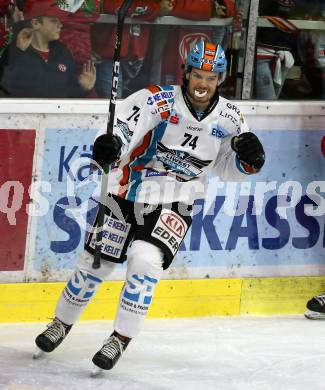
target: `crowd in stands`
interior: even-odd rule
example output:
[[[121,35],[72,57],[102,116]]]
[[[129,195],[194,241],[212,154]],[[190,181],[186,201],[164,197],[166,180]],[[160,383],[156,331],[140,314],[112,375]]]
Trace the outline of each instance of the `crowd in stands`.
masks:
[[[1,96],[14,97],[40,97],[55,98],[84,97],[109,98],[110,94],[115,34],[115,24],[100,21],[101,14],[116,14],[123,0],[82,0],[78,1],[60,0],[25,0],[7,1],[1,0],[1,56],[0,60],[1,78]],[[226,27],[206,27],[181,25],[159,28],[154,23],[157,17],[170,16],[196,21],[207,21],[213,17],[230,18],[235,14],[234,0],[196,0],[133,0],[127,16],[132,19],[132,23],[124,26],[121,54],[122,70],[120,74],[118,97],[124,97],[141,87],[153,82],[167,83],[177,83],[181,82],[183,72],[181,67],[188,52],[200,39],[219,41],[227,47]],[[159,44],[157,48],[157,37]]]
[[[269,20],[273,24],[272,33],[268,27],[261,27],[257,29],[255,96],[258,99],[325,99],[325,29],[300,29],[298,24],[291,21],[308,20],[325,21],[325,0],[316,0],[312,1],[306,0],[260,0],[259,15]]]
[[[123,1],[119,0],[0,0],[0,97],[81,98],[109,98],[110,94],[116,25],[100,17],[104,14],[115,15]],[[133,0],[128,15],[132,23],[125,23],[121,52],[121,67],[118,97],[123,98],[136,90],[152,83],[171,84],[181,84],[183,75],[182,65],[189,50],[199,41],[203,39],[220,43],[231,58],[228,80],[221,91],[226,97],[235,98],[236,77],[242,77],[242,70],[237,72],[239,49],[245,46],[243,35],[243,0]],[[325,20],[325,0],[310,1],[306,0],[260,0],[259,15],[268,19],[273,24],[272,33],[269,27],[258,27],[256,39],[256,58],[253,99],[323,99],[325,95],[325,30],[301,30],[289,19],[304,19]],[[185,19],[187,23],[167,25],[154,22],[165,15]],[[230,22],[214,24],[215,18],[229,18]],[[233,38],[239,34],[240,43]],[[211,22],[199,25],[198,21]]]

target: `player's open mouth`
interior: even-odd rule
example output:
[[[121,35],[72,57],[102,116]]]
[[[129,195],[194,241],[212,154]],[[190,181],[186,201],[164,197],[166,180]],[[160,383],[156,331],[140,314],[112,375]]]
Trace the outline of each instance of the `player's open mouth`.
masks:
[[[201,98],[205,96],[206,96],[207,92],[206,90],[204,91],[194,90],[194,93],[196,97]]]

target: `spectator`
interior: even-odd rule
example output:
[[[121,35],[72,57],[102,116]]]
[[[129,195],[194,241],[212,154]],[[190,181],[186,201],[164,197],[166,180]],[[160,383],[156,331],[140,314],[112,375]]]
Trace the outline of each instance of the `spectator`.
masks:
[[[92,55],[91,42],[91,25],[96,22],[100,15],[100,0],[93,0],[83,1],[79,1],[79,7],[76,11],[73,7],[76,1],[70,2],[74,4],[68,8],[64,8],[66,12],[65,18],[60,20],[63,22],[63,27],[61,34],[60,41],[65,44],[70,51],[76,63],[78,72],[80,72],[82,65],[90,59]]]
[[[291,23],[286,20],[291,10],[295,5],[295,0],[265,0],[260,3],[260,16],[266,16],[276,26],[270,34],[270,28],[259,28],[257,32],[257,50],[255,80],[255,95],[257,99],[275,99],[279,98],[282,88],[289,70],[293,66],[295,61],[293,53],[296,47],[297,41],[297,28]]]
[[[134,0],[127,15],[133,19],[139,20],[139,24],[128,24],[124,26],[121,53],[122,72],[120,73],[118,97],[122,97],[123,88],[127,89],[131,81],[138,76],[143,64],[149,45],[149,37],[151,26],[140,24],[140,21],[147,21],[154,20],[157,16],[165,14],[171,9],[173,3],[169,0],[150,0],[146,1],[140,0]],[[112,40],[116,33],[116,27],[107,23],[97,23],[92,26],[91,37],[93,53],[97,70],[96,90],[97,94],[100,98],[109,98],[110,96],[114,47]],[[103,4],[104,13],[116,14],[123,0],[106,0]],[[129,90],[126,94],[130,94]]]
[[[0,0],[0,81],[2,78],[2,76],[5,65],[8,63],[8,51],[7,49],[13,38],[12,27],[13,23],[17,22],[22,19],[22,13],[18,8],[15,3],[9,0]],[[8,95],[8,92],[0,86],[0,94]]]
[[[312,88],[312,98],[323,100],[325,99],[325,31],[304,31],[300,34],[299,41],[299,51],[301,58],[304,73]]]
[[[164,52],[161,57],[163,60],[161,67],[161,82],[164,84],[176,84],[181,83],[183,72],[181,66],[191,49],[201,40],[214,41],[220,42],[225,49],[227,48],[226,35],[226,27],[222,26],[197,26],[183,26],[174,26],[168,29],[168,37]],[[212,17],[233,17],[235,10],[234,0],[217,1],[205,0],[194,1],[188,0],[176,0],[173,9],[168,15],[178,17],[190,20],[201,21],[209,20]],[[171,62],[171,56],[173,56],[173,60]]]
[[[76,77],[76,67],[70,51],[59,41],[62,25],[60,18],[62,11],[52,1],[47,0],[40,2],[30,1],[25,4],[24,9],[25,23],[17,34],[15,41],[9,47],[9,63],[5,68],[2,83],[11,96],[20,97],[43,97],[51,98],[84,97],[88,95],[95,84],[96,74],[94,65],[89,61],[83,65],[80,75]]]
[[[293,8],[290,13],[290,18],[293,19],[318,20],[322,20],[325,16],[325,0],[312,0],[314,1],[306,0],[295,0],[297,6]]]
[[[299,58],[301,62],[302,70],[311,87],[311,93],[309,98],[319,99],[323,100],[325,97],[325,32],[320,30],[304,30],[299,34],[298,45]],[[303,19],[310,19],[317,20],[325,18],[325,0],[315,0],[312,4],[306,0],[296,0],[297,7],[292,12],[292,18]]]
[[[271,35],[268,28],[258,28],[257,40],[256,91],[256,98],[267,99],[285,98],[304,99],[309,98],[324,99],[325,93],[325,56],[324,52],[325,42],[324,32],[313,30],[300,31],[286,19],[296,19],[319,20],[324,18],[325,0],[315,0],[311,2],[307,0],[263,0],[260,5],[260,14],[266,16],[277,28],[273,30]],[[280,79],[273,70],[280,69]],[[294,62],[295,66],[289,69]]]
[[[0,81],[2,76],[4,66],[6,61],[5,57],[7,48],[12,38],[12,34],[10,32],[7,27],[6,20],[6,16],[8,12],[10,1],[8,0],[0,0]],[[2,90],[1,90],[2,93],[6,91]]]

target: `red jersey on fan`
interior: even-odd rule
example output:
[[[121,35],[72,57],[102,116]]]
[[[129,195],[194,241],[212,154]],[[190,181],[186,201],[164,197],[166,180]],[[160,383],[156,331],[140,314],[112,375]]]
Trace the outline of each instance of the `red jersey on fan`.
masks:
[[[3,14],[4,15],[7,13],[9,5],[10,5],[10,0],[0,0],[0,18]]]
[[[77,11],[70,13],[69,17],[65,21],[61,34],[61,40],[68,48],[71,52],[76,62],[79,66],[87,61],[91,59],[92,47],[91,49],[90,24],[96,22],[100,15],[100,0],[89,0],[87,1],[81,1],[81,5]]]
[[[121,51],[121,58],[138,59],[144,58],[147,51],[149,39],[150,25],[141,25],[140,23],[137,25],[125,25],[124,27]],[[92,26],[91,31],[91,39],[93,51],[96,57],[102,60],[113,58],[114,52],[114,46],[112,37],[115,37],[116,33],[116,27],[114,24],[102,23],[97,23]],[[127,16],[135,19],[139,19],[139,21],[152,20],[159,16],[160,8],[159,2],[152,0],[134,0],[128,12]],[[123,1],[124,0],[104,0],[103,5],[103,12],[111,14],[116,14]]]
[[[215,0],[175,0],[173,11],[168,15],[171,16],[178,17],[190,20],[202,20],[200,21],[209,20],[214,14],[215,4]],[[219,0],[219,4],[225,7],[225,13],[224,17],[232,17],[235,12],[235,0]]]
[[[201,40],[213,41],[212,29],[217,27],[212,25],[210,26],[186,26],[179,25],[171,27],[163,56],[162,55],[161,78],[161,84],[182,84],[183,71],[181,67],[185,60],[190,50]],[[168,15],[186,19],[206,21],[215,16],[215,2],[210,0],[176,0],[172,12]],[[222,5],[225,5],[225,17],[233,16],[235,8],[233,0],[223,0]]]
[[[171,16],[178,17],[190,20],[209,20],[212,14],[213,4],[214,2],[210,0],[195,0],[197,1],[189,0],[176,0],[174,3],[174,7],[172,12],[168,15]]]
[[[76,1],[65,0],[64,2],[59,2],[56,0],[26,0],[24,6],[24,13],[25,19],[30,19],[39,16],[55,16],[60,19],[64,26],[61,32],[60,41],[64,43],[70,50],[77,64],[82,64],[91,59],[90,26],[90,23],[96,22],[100,15],[100,0],[90,0],[86,1],[82,0]]]
[[[10,0],[0,0],[0,58],[2,57],[5,51],[11,40],[11,38],[9,32],[6,27],[5,22],[5,18],[8,12],[8,9],[10,4]],[[1,69],[0,71],[0,76],[1,74]]]

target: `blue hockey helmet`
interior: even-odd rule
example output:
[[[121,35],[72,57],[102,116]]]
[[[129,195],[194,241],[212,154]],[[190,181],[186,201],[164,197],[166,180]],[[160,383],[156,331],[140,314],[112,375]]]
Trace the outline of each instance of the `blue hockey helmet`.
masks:
[[[224,80],[226,76],[227,66],[227,62],[224,50],[220,45],[216,45],[213,43],[202,40],[198,43],[192,49],[188,55],[186,60],[185,67],[186,71],[191,67],[204,70],[210,71],[216,73],[221,73],[221,81],[225,81]]]

